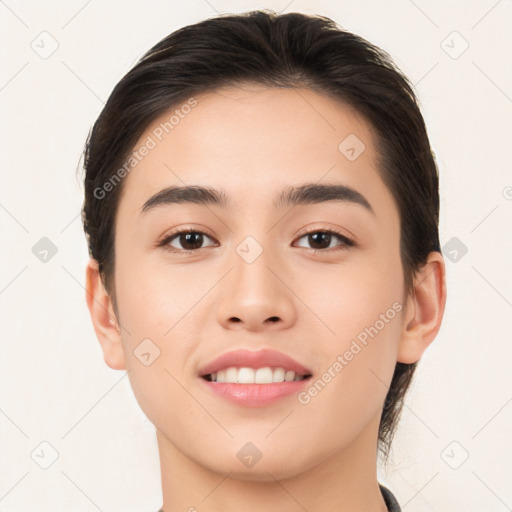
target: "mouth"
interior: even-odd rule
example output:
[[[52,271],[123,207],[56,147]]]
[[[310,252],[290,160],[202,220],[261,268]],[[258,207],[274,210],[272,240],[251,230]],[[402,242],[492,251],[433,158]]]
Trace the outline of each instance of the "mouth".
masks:
[[[310,374],[301,374],[291,370],[281,367],[262,367],[257,369],[246,367],[230,367],[217,371],[200,376],[206,381],[216,383],[239,384],[256,384],[260,385],[269,384],[275,384],[300,381],[309,379],[313,376]]]
[[[295,395],[309,385],[307,381],[312,378],[312,374],[299,374],[281,367],[263,367],[255,369],[247,367],[230,367],[214,372],[200,375],[206,389],[214,395],[239,407],[252,408],[259,408],[272,406]]]
[[[313,372],[298,361],[284,353],[268,348],[256,351],[245,349],[234,350],[223,354],[199,369],[198,376],[206,391],[221,399],[242,407],[266,407],[290,398],[308,385],[307,381],[312,378]]]

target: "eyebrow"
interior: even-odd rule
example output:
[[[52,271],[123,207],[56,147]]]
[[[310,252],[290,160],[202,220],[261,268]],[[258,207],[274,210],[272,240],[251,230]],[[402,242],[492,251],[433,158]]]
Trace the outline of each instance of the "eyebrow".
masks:
[[[361,205],[375,217],[375,212],[366,198],[356,190],[343,184],[327,184],[307,183],[300,185],[290,186],[281,191],[276,197],[273,204],[277,208],[288,206],[316,204],[326,202],[344,202]],[[228,209],[230,203],[226,192],[222,189],[217,189],[205,186],[191,185],[189,186],[170,186],[160,191],[148,199],[144,204],[141,210],[141,214],[161,206],[186,203],[217,206]]]

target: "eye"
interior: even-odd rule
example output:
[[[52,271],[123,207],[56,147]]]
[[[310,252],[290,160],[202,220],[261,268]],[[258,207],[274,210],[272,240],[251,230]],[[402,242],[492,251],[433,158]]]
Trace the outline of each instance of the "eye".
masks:
[[[203,244],[206,239],[212,240],[214,239],[202,231],[190,229],[176,231],[166,236],[158,245],[174,253],[191,253],[203,248]],[[299,238],[302,239],[306,238],[309,243],[314,244],[310,249],[313,253],[324,252],[332,252],[327,249],[334,249],[331,245],[332,239],[337,239],[341,241],[334,250],[342,250],[356,245],[353,241],[342,234],[334,230],[317,230],[306,233]],[[177,248],[174,244],[180,245]],[[217,245],[214,243],[209,246]]]
[[[172,252],[192,252],[202,248],[205,237],[208,239],[213,240],[212,238],[205,233],[197,230],[187,229],[188,230],[183,230],[172,233],[165,237],[158,245],[164,247]],[[181,247],[176,247],[172,245],[174,243],[181,245]]]
[[[342,250],[348,247],[354,246],[355,244],[352,240],[334,230],[315,230],[317,231],[312,231],[301,236],[300,239],[307,238],[308,243],[314,244],[311,249],[314,253],[321,252],[332,252],[326,250],[331,248],[331,242],[335,239],[341,240],[341,244],[338,244],[338,249],[334,250]]]

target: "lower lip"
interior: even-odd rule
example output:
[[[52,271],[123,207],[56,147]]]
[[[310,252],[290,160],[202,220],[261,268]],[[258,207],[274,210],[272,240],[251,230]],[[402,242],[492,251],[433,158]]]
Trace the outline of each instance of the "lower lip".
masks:
[[[201,377],[201,381],[214,393],[231,402],[241,406],[252,407],[263,407],[271,405],[289,396],[297,393],[304,387],[309,384],[311,377],[298,381],[264,384],[218,383],[206,380]]]

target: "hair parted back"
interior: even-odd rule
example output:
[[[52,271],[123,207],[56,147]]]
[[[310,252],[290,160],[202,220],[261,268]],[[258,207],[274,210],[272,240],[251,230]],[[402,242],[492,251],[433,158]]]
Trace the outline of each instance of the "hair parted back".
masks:
[[[438,170],[412,84],[396,66],[388,54],[361,37],[343,29],[329,18],[298,13],[278,14],[268,9],[233,15],[221,15],[176,30],[152,47],[116,85],[89,134],[84,148],[85,192],[82,213],[82,220],[91,258],[97,260],[103,283],[112,299],[117,316],[114,275],[115,260],[114,241],[115,218],[124,180],[101,198],[94,194],[124,163],[141,135],[155,118],[192,97],[224,87],[252,83],[281,88],[308,88],[349,105],[367,121],[375,134],[379,174],[393,196],[400,214],[400,248],[406,295],[412,294],[414,273],[424,264],[431,250],[441,252],[438,233],[439,211]],[[416,365],[397,362],[391,384],[385,400],[379,428],[379,448],[387,460],[391,443]]]

